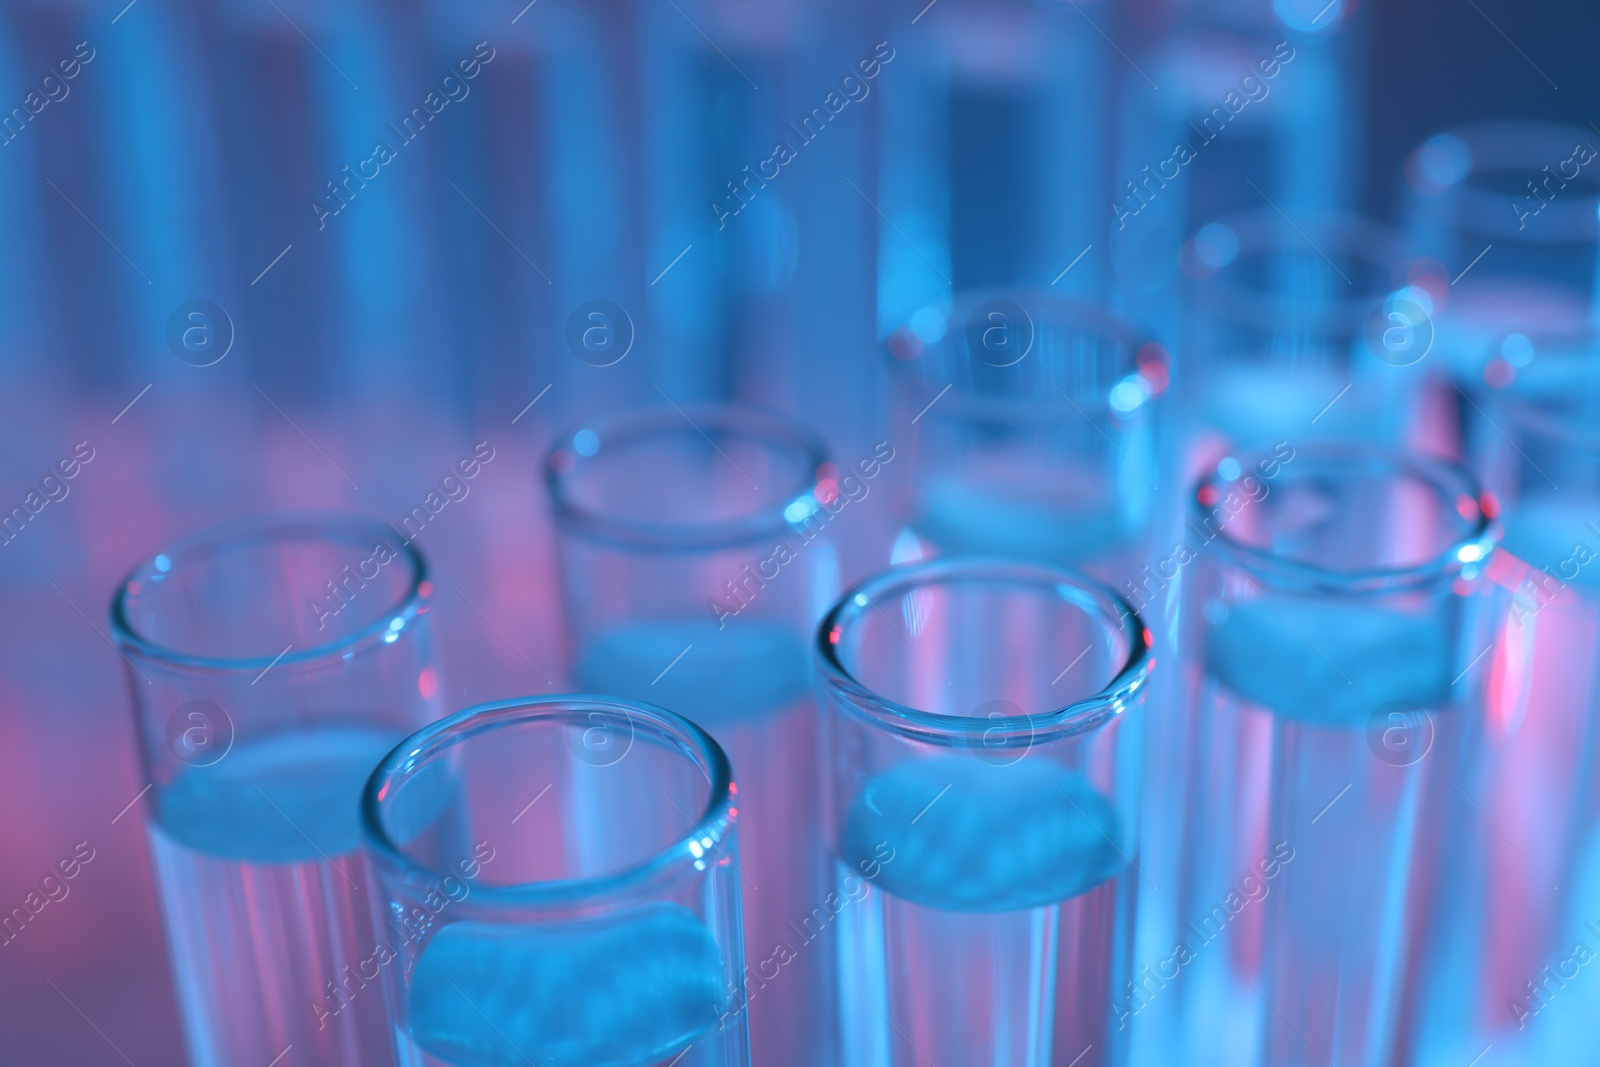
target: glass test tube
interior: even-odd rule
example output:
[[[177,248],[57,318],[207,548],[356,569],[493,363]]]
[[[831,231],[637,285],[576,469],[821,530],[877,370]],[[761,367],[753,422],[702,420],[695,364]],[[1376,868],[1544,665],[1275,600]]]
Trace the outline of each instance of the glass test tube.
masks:
[[[863,519],[851,511],[873,490],[894,450],[864,458],[841,474],[807,430],[778,415],[736,407],[667,407],[598,420],[563,436],[549,457],[547,476],[557,523],[564,609],[570,634],[572,675],[580,689],[659,703],[708,729],[741,769],[739,805],[744,832],[744,920],[750,970],[739,996],[748,1009],[755,1058],[763,1064],[807,1066],[824,1061],[829,1031],[827,945],[814,945],[795,932],[826,893],[826,867],[816,815],[816,739],[808,635],[838,589],[831,531]]]
[[[1492,1043],[1497,1054],[1529,1062],[1559,1062],[1591,1027],[1600,992],[1564,988],[1575,972],[1574,947],[1600,947],[1600,913],[1593,905],[1600,890],[1600,791],[1593,760],[1600,718],[1600,677],[1593,653],[1600,630],[1600,440],[1596,432],[1600,403],[1600,336],[1588,330],[1570,334],[1509,334],[1476,360],[1489,380],[1470,390],[1466,438],[1474,464],[1506,515],[1503,546],[1489,572],[1502,591],[1494,651],[1484,660],[1489,680],[1482,747],[1472,776],[1460,783],[1483,817],[1461,823],[1452,858],[1455,888],[1436,913],[1413,1062],[1432,1067],[1465,1050],[1468,1060]]]
[[[1418,417],[1408,401],[1420,387],[1423,370],[1416,367],[1428,343],[1422,307],[1427,297],[1406,288],[1400,239],[1374,223],[1347,215],[1306,215],[1291,222],[1268,207],[1257,212],[1220,219],[1201,227],[1180,251],[1180,268],[1190,277],[1188,327],[1183,349],[1188,357],[1177,385],[1187,419],[1179,460],[1184,485],[1192,484],[1234,448],[1309,436],[1402,442]]]
[[[1118,158],[1112,191],[1110,245],[1117,297],[1123,306],[1132,307],[1164,338],[1174,337],[1182,326],[1182,276],[1177,250],[1198,227],[1218,218],[1274,204],[1291,217],[1348,208],[1357,121],[1348,102],[1360,94],[1350,83],[1352,42],[1346,29],[1320,41],[1265,5],[1190,5],[1178,26],[1163,33],[1148,54],[1137,55],[1138,71],[1125,67],[1119,93]],[[1337,3],[1315,30],[1332,30],[1344,14]]]
[[[1480,572],[1497,536],[1473,479],[1462,469],[1419,457],[1354,445],[1314,444],[1241,459],[1242,470],[1208,478],[1196,491],[1177,567],[1194,569],[1184,580],[1184,714],[1170,719],[1171,743],[1185,753],[1177,894],[1181,924],[1157,957],[1142,959],[1126,1004],[1134,1024],[1168,1025],[1166,1055],[1206,1047],[1221,1062],[1244,1065],[1387,1065],[1414,1010],[1407,993],[1420,930],[1434,901],[1441,843],[1454,821],[1478,817],[1456,795],[1468,749],[1479,734],[1484,651],[1490,639]]]
[[[1600,136],[1586,127],[1534,122],[1486,122],[1457,127],[1436,134],[1412,153],[1406,164],[1408,228],[1415,273],[1443,280],[1441,327],[1457,326],[1451,355],[1469,360],[1483,349],[1475,340],[1483,329],[1568,329],[1585,324],[1600,290],[1600,213],[1600,175],[1592,164],[1600,154]]]
[[[477,249],[456,244],[478,235],[452,207],[461,203],[457,192],[440,180],[448,147],[486,102],[473,91],[495,78],[463,79],[455,60],[473,55],[470,44],[440,65],[422,59],[427,44],[439,36],[419,3],[403,9],[365,0],[333,6],[289,0],[274,7],[219,0],[192,18],[212,36],[192,43],[192,63],[216,80],[206,99],[190,102],[181,82],[156,99],[206,109],[190,126],[162,135],[128,123],[126,153],[154,144],[185,144],[196,179],[193,193],[180,187],[159,213],[148,210],[147,198],[128,198],[127,217],[152,230],[149,247],[170,239],[161,220],[181,221],[191,199],[210,208],[198,233],[221,228],[231,236],[227,268],[214,272],[201,260],[188,269],[201,291],[183,295],[215,297],[238,325],[239,355],[248,355],[263,392],[290,406],[337,390],[342,395],[369,395],[372,378],[382,373],[388,389],[414,389],[430,403],[463,401],[478,324],[464,325],[455,290],[471,282],[434,276],[420,266],[458,256],[470,262]],[[172,308],[162,307],[143,336],[157,336]],[[208,291],[220,276],[245,278],[225,292]],[[130,67],[131,84],[151,81],[145,67]],[[483,35],[500,44],[510,35],[486,27]],[[213,188],[226,192],[227,202],[212,207]],[[454,30],[470,42],[481,39],[465,27]],[[224,216],[237,222],[220,228],[211,221]],[[173,108],[140,107],[140,115]]]
[[[883,28],[888,13],[879,7],[831,0],[780,0],[753,5],[722,0],[687,0],[678,7],[639,3],[637,35],[648,44],[642,64],[628,58],[640,105],[640,192],[650,269],[641,280],[658,324],[663,389],[677,399],[733,401],[801,412],[830,445],[859,449],[861,434],[882,414],[872,353],[877,216],[869,200],[879,92],[898,75],[904,36]],[[671,262],[674,266],[658,285],[644,285]],[[673,263],[690,243],[694,250]]]
[[[1405,168],[1408,196],[1406,206],[1411,280],[1430,295],[1436,387],[1452,414],[1442,445],[1454,454],[1473,415],[1462,397],[1476,387],[1493,344],[1512,332],[1567,333],[1594,325],[1600,291],[1600,171],[1594,161],[1600,153],[1600,136],[1588,128],[1536,122],[1488,122],[1456,127],[1433,136],[1410,155]]]
[[[846,1067],[906,1067],[933,1062],[1025,1067],[1121,1064],[1126,1048],[1112,1005],[1128,974],[1132,916],[1138,885],[1139,797],[1145,693],[1152,666],[1149,631],[1111,591],[1069,572],[1027,563],[958,558],[889,570],[863,584],[829,613],[818,632],[828,782],[826,823],[833,855],[834,885],[823,918],[838,940],[843,1060]]]
[[[427,615],[431,590],[422,556],[380,521],[354,516],[275,516],[246,519],[177,541],[135,568],[111,605],[111,630],[126,661],[145,773],[153,784],[146,824],[189,1055],[198,1066],[267,1062],[292,1044],[297,1062],[332,1067],[388,1063],[391,1052],[382,1001],[349,971],[372,952],[357,813],[360,788],[379,758],[409,732],[437,717],[437,679]]]
[[[880,80],[881,126],[876,190],[863,186],[876,206],[878,325],[884,332],[905,323],[922,309],[947,307],[951,293],[995,286],[1047,286],[1072,294],[1104,295],[1113,123],[1104,102],[1111,90],[1110,66],[1121,61],[1094,29],[1116,17],[1110,5],[1094,0],[1073,7],[1036,0],[947,0],[929,11],[889,22],[884,32],[899,54]]]
[[[1269,207],[1216,219],[1199,228],[1179,250],[1177,261],[1187,280],[1184,335],[1174,366],[1172,439],[1158,481],[1175,489],[1150,551],[1111,579],[1151,624],[1162,651],[1182,649],[1183,555],[1191,538],[1182,490],[1221,470],[1240,475],[1243,453],[1264,442],[1302,443],[1310,437],[1390,438],[1410,413],[1406,403],[1418,371],[1387,364],[1372,351],[1373,323],[1380,348],[1391,325],[1383,313],[1402,285],[1400,240],[1376,224],[1348,215],[1296,211],[1291,220]],[[1157,680],[1158,695],[1151,699],[1148,790],[1144,799],[1146,864],[1152,883],[1141,897],[1139,958],[1165,958],[1187,918],[1177,895],[1189,797],[1182,783],[1191,754],[1183,745],[1187,679],[1168,673]],[[1144,1062],[1173,1054],[1157,1039],[1175,1005],[1166,998],[1135,1027],[1135,1055]],[[1404,348],[1407,338],[1389,333],[1389,342]]]
[[[362,969],[368,980],[381,977],[402,1067],[665,1067],[749,1067],[748,1031],[734,995],[742,965],[737,790],[723,749],[695,725],[657,707],[603,697],[564,695],[480,705],[453,715],[405,739],[373,772],[361,801],[361,831],[373,879],[372,914],[381,943]]]
[[[899,388],[902,416],[895,423],[915,428],[915,454],[906,466],[913,487],[902,508],[914,542],[897,546],[896,562],[937,553],[1001,554],[1084,569],[1105,581],[1122,581],[1142,563],[1159,498],[1162,394],[1168,379],[1167,351],[1097,304],[1026,290],[987,290],[965,295],[947,313],[924,309],[890,337],[888,347]]]

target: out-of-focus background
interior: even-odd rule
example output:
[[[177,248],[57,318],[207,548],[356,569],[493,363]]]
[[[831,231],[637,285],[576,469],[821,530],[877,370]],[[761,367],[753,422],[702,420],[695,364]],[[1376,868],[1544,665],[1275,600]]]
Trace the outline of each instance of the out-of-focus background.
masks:
[[[1437,130],[1480,119],[1544,119],[1600,131],[1599,11],[1578,0],[1523,5],[1504,0],[1210,0],[895,0],[495,0],[308,3],[299,0],[9,0],[0,14],[0,467],[0,588],[6,607],[0,651],[0,912],[9,911],[82,842],[94,852],[80,876],[0,950],[0,1059],[13,1064],[178,1064],[184,1059],[137,801],[142,793],[121,660],[107,637],[106,603],[133,563],[183,531],[263,509],[353,508],[398,522],[480,441],[496,456],[416,537],[437,575],[437,623],[449,706],[552,690],[561,653],[542,459],[561,428],[626,405],[739,399],[801,414],[846,458],[893,439],[884,337],[953,290],[1003,282],[1094,295],[1159,321],[1149,264],[1171,272],[1203,209],[1353,210],[1403,227],[1406,198],[1430,178],[1411,153]],[[1160,116],[1224,96],[1282,41],[1295,55],[1184,168],[1184,208],[1145,227],[1117,227],[1131,181],[1172,151],[1139,143]],[[861,514],[847,573],[886,562],[894,499],[880,493]],[[74,449],[93,458],[48,497],[40,479]],[[1146,184],[1153,214],[1177,199]]]

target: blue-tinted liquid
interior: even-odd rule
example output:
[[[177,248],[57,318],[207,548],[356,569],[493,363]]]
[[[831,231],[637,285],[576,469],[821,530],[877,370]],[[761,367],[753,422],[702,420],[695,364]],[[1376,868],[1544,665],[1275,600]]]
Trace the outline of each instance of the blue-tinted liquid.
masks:
[[[1108,801],[1079,775],[1034,755],[1011,767],[995,767],[971,758],[944,757],[903,763],[869,782],[848,813],[834,867],[835,893],[830,905],[838,933],[844,1062],[849,1067],[910,1067],[917,1064],[991,1064],[1019,1067],[1116,1063],[1121,1040],[1115,1035],[1110,999],[1126,968],[1127,922],[1132,895],[1118,820]]]
[[[1428,1067],[1468,1061],[1492,1044],[1484,1062],[1555,1063],[1572,1060],[1600,1010],[1600,787],[1595,767],[1600,708],[1600,668],[1594,655],[1600,629],[1600,508],[1580,496],[1564,503],[1523,499],[1507,524],[1501,552],[1527,566],[1536,584],[1522,586],[1522,573],[1508,566],[1516,593],[1494,651],[1480,665],[1489,680],[1483,739],[1472,774],[1458,783],[1479,810],[1457,824],[1452,843],[1449,889],[1432,915],[1413,1062]]]
[[[1455,652],[1445,616],[1429,610],[1406,614],[1374,604],[1305,602],[1277,594],[1272,602],[1237,604],[1214,623],[1204,650],[1206,675],[1186,723],[1187,784],[1178,837],[1183,858],[1171,885],[1175,928],[1143,942],[1135,965],[1153,968],[1139,995],[1127,1001],[1137,1027],[1156,1036],[1144,1062],[1165,1062],[1194,1048],[1212,1049],[1218,1061],[1246,1066],[1389,1065],[1408,1015],[1422,919],[1433,911],[1441,851],[1450,820],[1472,813],[1453,791],[1473,717],[1449,705]],[[1397,700],[1426,714],[1390,715]],[[1177,953],[1185,962],[1157,973]]]
[[[633,623],[599,633],[588,641],[574,672],[580,688],[647,701],[682,714],[710,732],[728,754],[737,784],[738,879],[742,901],[746,967],[754,974],[794,937],[789,928],[825,897],[828,877],[816,806],[817,767],[814,705],[809,692],[809,649],[792,631],[755,617],[734,617],[720,630],[710,617],[702,620],[661,620]],[[818,944],[782,966],[777,978],[747,998],[753,1061],[766,1067],[813,1067],[830,1053],[828,986],[831,964],[826,944]]]
[[[653,904],[618,916],[548,925],[493,925],[470,921],[446,925],[426,945],[416,963],[407,994],[407,1028],[397,1034],[407,1062],[454,1067],[518,1067],[529,1062],[545,1067],[642,1067],[667,1061],[721,1028],[729,1003],[723,959],[711,932],[693,913],[675,904]]]
[[[704,620],[661,620],[633,623],[599,632],[587,641],[573,673],[585,691],[608,693],[650,702],[681,713],[714,734],[720,728],[750,725],[790,706],[806,692],[809,681],[809,661],[804,643],[786,628],[756,619],[728,618],[720,630],[708,611]]]
[[[192,1060],[196,1067],[265,1063],[292,1045],[294,1063],[330,1067],[388,1064],[391,1054],[381,989],[358,972],[375,947],[359,848],[358,797],[366,778],[399,736],[363,728],[338,727],[284,734],[236,746],[213,766],[185,770],[159,797],[148,827],[175,978]]]
[[[918,531],[949,554],[1001,553],[1075,566],[1100,557],[1137,535],[1138,518],[1122,514],[1109,480],[1081,476],[1076,484],[1058,478],[1045,489],[1037,476],[1023,478],[998,466],[980,471],[980,476],[963,479],[931,476],[923,481],[924,508],[915,525]]]

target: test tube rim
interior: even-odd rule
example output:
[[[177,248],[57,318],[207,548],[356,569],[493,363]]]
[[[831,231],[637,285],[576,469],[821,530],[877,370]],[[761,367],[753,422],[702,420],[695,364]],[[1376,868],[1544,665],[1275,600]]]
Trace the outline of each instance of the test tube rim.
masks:
[[[1474,517],[1462,517],[1467,532],[1427,560],[1407,567],[1336,570],[1282,557],[1269,550],[1239,542],[1224,525],[1212,542],[1227,563],[1275,588],[1338,595],[1369,596],[1416,590],[1451,583],[1470,567],[1480,570],[1502,536],[1497,507],[1469,470],[1459,464],[1413,452],[1353,442],[1316,442],[1298,447],[1293,462],[1285,466],[1299,478],[1313,463],[1342,464],[1352,470],[1356,464],[1380,464],[1408,474],[1438,490],[1441,501],[1453,511],[1464,496],[1473,503]],[[1236,482],[1215,471],[1198,482],[1185,505],[1193,518],[1212,507],[1201,502],[1202,493]],[[1263,452],[1241,456],[1238,461],[1245,472],[1256,470],[1256,460],[1270,458]]]
[[[1138,354],[1151,344],[1159,344],[1152,331],[1102,301],[1023,286],[990,286],[961,291],[953,294],[947,320],[952,323],[988,300],[1008,299],[1022,307],[1047,307],[1061,318],[1084,324],[1090,331],[1113,340],[1125,355],[1126,373],[1138,372]],[[926,413],[931,417],[945,417],[953,413],[966,420],[1003,426],[1028,421],[1052,424],[1064,414],[1071,414],[1078,402],[1063,394],[1047,395],[1041,400],[1016,396],[987,396],[974,394],[952,379],[952,388]],[[922,348],[912,359],[895,355],[894,344],[905,343],[907,325],[896,328],[881,345],[894,383],[913,397],[928,401],[946,387],[924,374],[923,354],[949,344],[960,331],[960,326],[947,328],[945,335],[935,342],[913,341]],[[1104,415],[1115,415],[1106,400]]]
[[[396,631],[392,621],[400,619],[402,632],[426,611],[432,590],[426,558],[410,540],[402,538],[397,549],[390,535],[396,532],[388,523],[359,512],[330,511],[262,512],[201,528],[168,542],[135,565],[118,585],[111,602],[109,617],[113,641],[121,650],[151,664],[161,664],[175,669],[230,674],[255,673],[270,667],[300,666],[346,658],[359,650],[383,644],[386,636]],[[406,564],[410,575],[400,599],[355,631],[318,644],[273,655],[226,657],[186,653],[145,637],[132,622],[129,609],[130,587],[158,572],[156,559],[167,556],[174,570],[182,557],[225,546],[271,541],[305,531],[329,539],[345,540],[364,549],[378,543],[389,545]]]
[[[822,619],[817,632],[816,654],[821,678],[834,697],[867,720],[904,737],[943,747],[971,747],[975,739],[987,744],[995,731],[1013,727],[1029,747],[1092,731],[1115,719],[1132,705],[1139,692],[1148,684],[1155,663],[1152,634],[1131,604],[1106,585],[1071,570],[1028,561],[998,557],[952,556],[915,564],[890,567],[865,580],[840,599]],[[1112,678],[1093,695],[1048,711],[1014,716],[982,717],[945,715],[912,707],[881,695],[857,680],[837,651],[846,642],[832,638],[854,617],[861,617],[877,598],[901,594],[954,577],[1006,581],[1014,584],[1072,588],[1095,605],[1106,628],[1129,629],[1128,654]]]
[[[813,495],[818,469],[830,460],[825,444],[807,425],[782,413],[754,405],[734,404],[696,404],[638,407],[572,424],[555,438],[545,455],[544,478],[556,524],[594,541],[634,551],[659,552],[695,552],[734,547],[791,531],[795,526],[784,513],[792,503]],[[701,432],[707,425],[793,450],[795,455],[804,457],[801,478],[789,490],[742,516],[711,522],[687,523],[650,523],[623,519],[575,501],[572,478],[592,457],[579,457],[568,471],[558,469],[557,458],[581,429],[602,430],[600,441],[625,441],[668,430],[676,434]]]
[[[708,780],[707,806],[683,836],[637,863],[602,876],[500,885],[476,884],[472,893],[479,902],[521,908],[586,906],[637,897],[643,889],[706,875],[693,865],[700,860],[691,844],[710,839],[715,848],[727,839],[736,823],[734,802],[736,788],[729,758],[716,740],[692,721],[657,705],[598,694],[566,693],[516,698],[474,705],[431,723],[404,739],[378,763],[363,787],[359,808],[364,851],[373,864],[399,873],[419,872],[437,881],[457,873],[449,869],[433,870],[409,857],[383,826],[378,808],[389,785],[403,781],[407,771],[478,734],[500,726],[561,714],[581,715],[594,711],[620,712],[632,721],[641,719],[665,730],[678,750],[690,756]]]
[[[1503,412],[1517,429],[1529,435],[1588,452],[1600,452],[1600,425],[1575,417],[1550,411],[1520,394],[1515,388],[1519,376],[1497,387],[1479,377],[1469,386],[1476,402],[1487,408]],[[1535,362],[1540,358],[1541,349],[1571,341],[1579,343],[1570,348],[1559,348],[1550,355],[1563,360],[1594,360],[1600,353],[1600,326],[1565,330],[1522,331],[1533,346]],[[1474,365],[1483,367],[1500,354],[1503,337],[1486,346],[1483,357]]]
[[[1588,130],[1570,123],[1524,119],[1479,121],[1459,124],[1435,131],[1418,145],[1419,150],[1438,137],[1447,135],[1462,141],[1469,153],[1469,167],[1460,178],[1422,195],[1429,198],[1455,191],[1463,206],[1451,212],[1452,229],[1497,240],[1530,241],[1528,230],[1515,228],[1516,213],[1506,210],[1506,194],[1477,186],[1470,179],[1485,172],[1526,172],[1528,177],[1536,176],[1541,165],[1561,163],[1560,158],[1544,159],[1531,146],[1538,141],[1547,141],[1553,146],[1574,137],[1588,138]],[[1600,179],[1581,171],[1570,182],[1584,177],[1590,193],[1561,197],[1547,204],[1555,214],[1550,225],[1543,228],[1538,244],[1585,244],[1600,240]],[[1477,219],[1499,219],[1499,225],[1482,226]],[[1480,157],[1492,160],[1485,166]]]
[[[1402,237],[1391,228],[1362,215],[1338,211],[1311,212],[1294,222],[1268,206],[1213,218],[1190,234],[1191,241],[1208,225],[1221,224],[1231,229],[1239,240],[1239,253],[1208,278],[1190,281],[1191,290],[1208,289],[1215,299],[1214,308],[1225,313],[1231,322],[1258,322],[1264,314],[1293,315],[1297,322],[1314,324],[1322,328],[1348,326],[1354,335],[1374,308],[1407,283],[1399,274],[1404,261]],[[1364,260],[1389,278],[1373,292],[1361,292],[1342,299],[1288,299],[1237,282],[1227,268],[1240,262],[1246,255],[1276,249],[1298,249],[1316,255],[1334,251]],[[1318,238],[1306,237],[1307,228]]]

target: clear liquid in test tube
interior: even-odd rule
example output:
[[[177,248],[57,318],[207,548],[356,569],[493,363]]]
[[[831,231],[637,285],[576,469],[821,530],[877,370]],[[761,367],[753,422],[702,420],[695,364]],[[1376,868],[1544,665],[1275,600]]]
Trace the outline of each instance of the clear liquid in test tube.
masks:
[[[1423,1012],[1414,1029],[1413,1062],[1435,1067],[1466,1050],[1469,1058],[1492,1044],[1498,1054],[1551,1063],[1571,1055],[1598,1003],[1578,978],[1581,962],[1600,946],[1594,903],[1600,888],[1600,794],[1592,757],[1600,723],[1600,676],[1592,652],[1600,626],[1600,449],[1594,430],[1600,390],[1593,357],[1600,347],[1593,330],[1517,333],[1488,334],[1476,358],[1487,380],[1470,389],[1464,440],[1474,465],[1502,508],[1506,535],[1490,572],[1499,593],[1494,648],[1484,659],[1489,678],[1483,743],[1461,788],[1483,818],[1460,825],[1451,843],[1455,890],[1430,918],[1427,961],[1421,976]]]
[[[1144,706],[1153,663],[1148,630],[1111,591],[1069,572],[1035,564],[954,557],[881,573],[835,606],[820,628],[828,809],[837,916],[831,925],[838,948],[842,1063],[850,1067],[907,1067],[927,1060],[1029,1066],[1125,1063],[1127,1036],[1112,1007],[1128,973],[1134,903],[1141,889],[1138,805]]]
[[[1421,952],[1421,924],[1441,892],[1443,843],[1460,819],[1475,817],[1455,793],[1481,732],[1483,674],[1470,669],[1491,638],[1482,571],[1497,532],[1467,472],[1406,454],[1352,445],[1313,444],[1283,449],[1199,484],[1187,525],[1182,671],[1193,680],[1171,744],[1188,755],[1176,772],[1183,796],[1170,948],[1140,961],[1122,1006],[1156,1031],[1156,1055],[1202,1046],[1235,1064],[1390,1063],[1415,1009],[1409,986]]]
[[[125,656],[152,801],[146,822],[188,1051],[195,1064],[234,1064],[292,1048],[305,1063],[330,1066],[387,1062],[391,1052],[383,1004],[365,973],[379,944],[366,912],[367,879],[359,857],[358,795],[371,768],[408,732],[437,717],[437,677],[429,632],[429,583],[422,558],[380,521],[346,517],[286,516],[245,520],[176,542],[137,567],[112,604],[112,631]]]
[[[557,517],[564,603],[570,628],[572,677],[583,689],[658,703],[709,730],[740,768],[738,806],[742,827],[743,914],[748,966],[737,993],[760,1063],[819,1063],[832,1041],[830,944],[806,933],[806,921],[828,897],[827,872],[816,811],[817,740],[807,635],[838,586],[833,540],[864,519],[861,503],[879,484],[896,453],[891,444],[842,468],[830,464],[810,431],[771,411],[729,406],[665,406],[593,420],[563,434],[550,454],[547,477]]]

